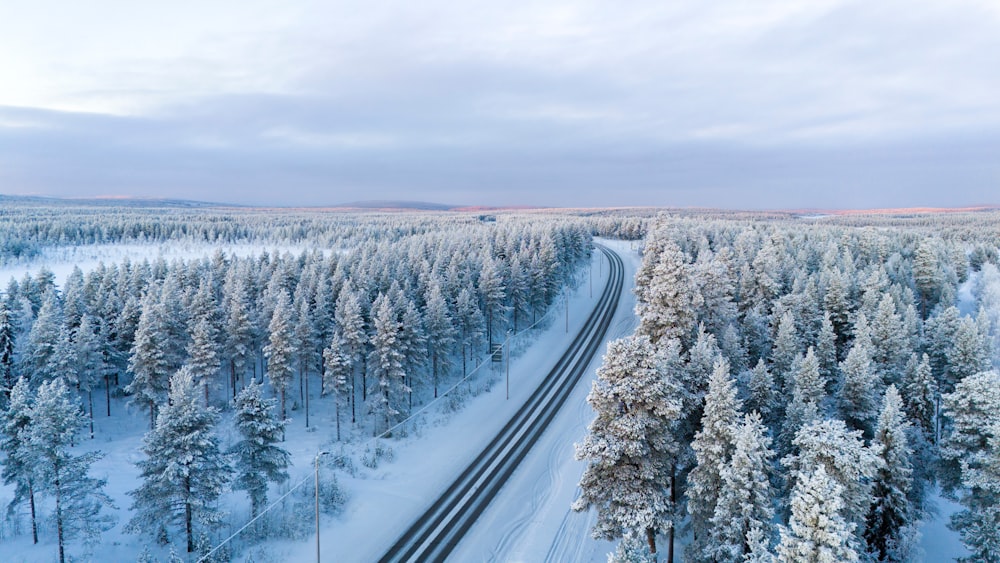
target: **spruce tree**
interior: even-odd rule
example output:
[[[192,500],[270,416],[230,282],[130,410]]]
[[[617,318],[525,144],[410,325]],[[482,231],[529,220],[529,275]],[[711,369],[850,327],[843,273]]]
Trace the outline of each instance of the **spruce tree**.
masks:
[[[692,443],[696,464],[689,474],[687,480],[687,510],[691,517],[693,540],[686,550],[687,561],[713,561],[713,555],[711,531],[712,527],[711,520],[715,512],[722,484],[721,474],[730,463],[735,445],[735,434],[740,416],[740,402],[737,398],[735,385],[729,373],[728,363],[721,359],[716,361],[708,386],[700,429],[696,434]]]
[[[80,389],[87,394],[90,437],[94,438],[93,389],[97,387],[102,377],[106,372],[107,368],[101,349],[100,336],[95,332],[98,328],[89,314],[84,313],[75,332],[76,357],[79,363],[78,375]]]
[[[129,361],[129,370],[133,375],[133,381],[126,387],[126,391],[132,395],[131,404],[138,407],[148,408],[150,413],[150,427],[155,424],[158,405],[163,402],[166,397],[169,380],[170,366],[165,342],[169,337],[166,324],[167,313],[157,297],[155,289],[151,287],[142,301],[142,311],[136,331]]]
[[[480,349],[485,323],[482,313],[477,305],[472,291],[467,287],[462,287],[456,299],[456,319],[459,329],[462,352],[462,374],[464,378],[468,373],[467,363],[471,352],[475,358],[475,351]]]
[[[55,376],[50,371],[53,361],[60,361],[55,356],[60,339],[61,332],[65,330],[61,305],[54,290],[45,294],[41,307],[28,335],[25,349],[21,355],[21,362],[23,366],[23,374],[29,377],[35,387]]]
[[[218,352],[218,346],[214,328],[209,318],[203,316],[198,318],[191,332],[191,338],[187,349],[188,359],[186,363],[196,383],[203,388],[205,406],[208,406],[211,382],[219,371],[220,362]]]
[[[345,350],[355,367],[361,364],[362,402],[367,399],[367,377],[364,363],[365,357],[365,347],[368,341],[367,335],[365,331],[365,322],[358,293],[349,282],[343,286],[336,302],[335,319],[345,343]],[[351,397],[351,417],[352,423],[356,421],[355,377],[353,370],[350,377]]]
[[[329,346],[323,352],[325,367],[323,379],[323,392],[334,394],[336,429],[337,442],[341,440],[341,411],[350,399],[351,388],[349,383],[353,372],[353,363],[346,351],[346,345],[340,331],[335,331]]]
[[[902,401],[895,387],[890,385],[886,391],[873,442],[872,448],[882,460],[873,479],[872,494],[873,502],[869,511],[864,535],[869,549],[878,561],[893,562],[909,560],[903,529],[915,519],[913,510],[909,503],[909,496],[912,485],[912,452],[908,443],[907,432],[909,426],[904,417]]]
[[[143,451],[147,458],[137,463],[143,481],[139,488],[128,493],[134,499],[131,509],[134,515],[126,528],[129,533],[146,533],[166,536],[170,527],[180,526],[186,539],[188,553],[194,552],[195,524],[213,527],[221,522],[223,514],[217,506],[217,501],[230,479],[232,470],[225,457],[219,450],[219,441],[215,434],[218,415],[215,409],[201,404],[198,389],[188,368],[183,368],[171,378],[169,401],[158,413],[155,426],[143,439]]]
[[[251,501],[251,518],[256,517],[267,504],[268,482],[281,483],[288,479],[287,468],[291,462],[289,453],[277,445],[282,439],[287,420],[277,420],[274,415],[275,401],[264,398],[260,387],[254,380],[237,395],[234,423],[241,439],[226,452],[235,457],[236,475],[233,482],[233,488],[246,491]]]
[[[273,387],[280,394],[281,420],[286,419],[286,392],[293,378],[294,370],[292,363],[296,350],[293,339],[293,327],[291,306],[288,296],[282,290],[278,294],[269,326],[269,342],[263,351],[267,361],[267,373]]]
[[[437,399],[439,378],[448,373],[450,366],[451,349],[454,342],[455,328],[445,299],[439,284],[435,282],[429,287],[426,302],[425,322],[427,337],[428,355],[430,360],[433,389],[433,396]]]
[[[771,372],[780,383],[788,378],[795,360],[801,353],[802,346],[797,331],[794,317],[790,311],[786,311],[780,318],[771,357]]]
[[[668,366],[677,362],[678,344],[665,343],[657,353],[647,336],[631,337],[611,342],[587,400],[597,413],[583,442],[576,446],[576,459],[589,462],[580,482],[581,495],[573,505],[573,510],[582,511],[595,507],[599,516],[591,534],[596,538],[617,539],[628,533],[644,535],[652,553],[656,552],[655,535],[673,529],[672,515],[674,510],[671,489],[671,476],[679,449],[672,428],[681,415],[681,404],[677,397],[681,390]]]
[[[842,417],[851,428],[862,431],[866,437],[871,438],[875,422],[878,415],[878,398],[880,382],[876,380],[876,374],[871,359],[871,342],[866,338],[857,338],[840,368],[842,378],[838,387],[836,399]],[[863,319],[863,315],[858,316]]]
[[[14,385],[14,365],[15,333],[10,314],[5,301],[0,300],[0,408],[5,408],[10,392]]]
[[[379,296],[373,306],[375,310],[373,322],[375,332],[371,338],[372,350],[369,360],[371,374],[377,386],[377,391],[369,396],[369,413],[373,415],[376,424],[373,429],[378,429],[377,422],[382,422],[384,430],[388,430],[396,419],[405,409],[404,400],[410,389],[405,383],[406,373],[403,368],[404,354],[399,345],[399,323],[388,299],[384,296]]]
[[[776,392],[774,379],[768,370],[763,360],[759,360],[756,366],[749,372],[747,385],[748,393],[746,404],[747,411],[757,411],[765,422],[772,426],[775,422],[776,400]]]
[[[928,355],[925,353],[918,359],[915,353],[908,364],[902,390],[905,409],[908,419],[929,439],[933,438],[935,417],[938,393],[936,384],[933,378]]]
[[[795,363],[792,370],[791,389],[790,393],[791,399],[787,407],[780,434],[778,448],[781,454],[790,452],[792,443],[799,430],[819,417],[821,404],[825,396],[825,387],[820,375],[818,361],[811,347],[804,357],[800,357]]]

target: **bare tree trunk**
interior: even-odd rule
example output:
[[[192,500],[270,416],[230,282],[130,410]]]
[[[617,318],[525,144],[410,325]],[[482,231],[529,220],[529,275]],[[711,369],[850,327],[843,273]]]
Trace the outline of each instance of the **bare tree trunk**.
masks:
[[[654,556],[654,560],[656,556],[656,546],[655,531],[651,528],[646,528],[646,537],[650,552]]]
[[[105,377],[106,391],[107,417],[111,417],[110,404],[110,378],[106,373]]]
[[[186,497],[185,504],[185,522],[187,541],[187,552],[190,553],[194,552],[192,512],[191,501],[190,502],[191,490],[190,477],[185,477],[185,484]]]
[[[38,545],[37,521],[36,512],[35,495],[34,497],[33,483],[29,482],[29,501],[31,516],[31,522],[33,543]]]
[[[335,407],[336,425],[337,439],[338,443],[341,439],[340,420],[340,399],[335,397]]]
[[[61,496],[58,472],[54,482],[55,488],[56,522],[57,526],[57,532],[59,559],[59,563],[65,563],[64,542],[64,531],[63,520],[61,510]]]
[[[675,525],[671,524],[668,536],[668,546],[667,563],[673,563],[674,551]],[[670,486],[671,496],[671,506],[676,506],[676,467],[672,467],[671,470]]]
[[[94,437],[94,421],[93,402],[93,398],[92,389],[88,389],[89,416],[90,438],[93,439]]]
[[[305,412],[306,428],[309,428],[310,423],[309,414],[309,389],[308,391],[309,384],[309,380],[307,374],[305,376],[305,389],[304,400]],[[304,376],[300,376],[300,383],[302,377]]]

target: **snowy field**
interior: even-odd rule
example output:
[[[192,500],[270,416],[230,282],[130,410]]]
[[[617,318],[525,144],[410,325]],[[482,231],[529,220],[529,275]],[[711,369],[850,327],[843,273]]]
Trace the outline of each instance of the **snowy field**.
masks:
[[[10,278],[21,279],[26,274],[35,274],[43,267],[54,273],[56,285],[61,285],[77,265],[84,272],[94,269],[100,264],[123,263],[126,259],[132,262],[151,261],[161,258],[168,262],[177,259],[183,260],[209,258],[219,249],[231,256],[244,257],[258,255],[264,252],[283,254],[289,252],[297,255],[308,248],[303,245],[294,246],[282,245],[265,246],[250,244],[233,244],[229,245],[201,244],[186,242],[174,242],[167,244],[135,244],[89,245],[66,247],[49,247],[44,249],[39,256],[29,260],[18,260],[0,266],[0,283],[5,285]]]

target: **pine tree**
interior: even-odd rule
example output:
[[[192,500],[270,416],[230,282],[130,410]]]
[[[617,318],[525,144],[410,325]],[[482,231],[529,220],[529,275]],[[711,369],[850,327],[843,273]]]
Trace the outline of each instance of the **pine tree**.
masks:
[[[651,551],[655,553],[655,534],[672,529],[673,500],[669,488],[679,446],[672,433],[672,426],[681,417],[681,402],[675,397],[682,391],[671,373],[665,370],[670,363],[676,363],[678,349],[676,344],[661,346],[657,353],[647,336],[635,336],[611,342],[587,400],[597,413],[583,442],[577,445],[576,458],[589,462],[580,482],[581,495],[573,505],[573,510],[584,511],[595,506],[599,515],[592,531],[595,538],[616,539],[628,532],[645,536]]]
[[[949,356],[955,341],[961,318],[961,314],[957,307],[949,306],[927,319],[925,326],[926,350],[931,363],[932,371],[942,393],[950,393],[957,382],[949,373]]]
[[[97,451],[75,456],[69,450],[75,435],[86,422],[85,416],[70,398],[70,393],[62,379],[58,378],[41,385],[29,415],[31,422],[25,433],[25,446],[31,450],[34,466],[40,488],[55,501],[55,520],[60,563],[65,562],[65,544],[80,535],[91,541],[113,525],[114,519],[101,513],[102,507],[113,507],[111,500],[103,491],[106,481],[89,477],[90,466],[103,456]]]
[[[7,306],[4,301],[0,301],[0,408],[4,408],[14,385],[14,366],[15,332]]]
[[[776,393],[774,380],[767,368],[763,360],[759,360],[757,364],[749,373],[749,379],[747,383],[748,397],[746,404],[747,411],[757,411],[760,415],[769,425],[775,422],[776,401],[775,397]]]
[[[796,482],[791,502],[791,516],[788,527],[782,526],[780,531],[781,539],[777,549],[777,563],[847,563],[860,560],[851,544],[853,526],[847,523],[841,514],[844,504],[842,499],[843,489],[837,481],[828,475],[825,466],[819,465]]]
[[[60,303],[55,292],[51,291],[45,294],[41,307],[28,335],[26,348],[21,355],[21,361],[23,365],[23,372],[36,387],[43,382],[51,379],[53,375],[50,371],[60,338],[60,334],[64,329],[64,321]]]
[[[242,439],[232,446],[227,453],[235,457],[237,471],[233,484],[234,489],[247,491],[251,504],[251,518],[256,517],[267,504],[268,482],[281,483],[288,479],[287,468],[290,464],[290,453],[276,445],[282,438],[288,420],[277,420],[274,416],[275,401],[263,398],[260,386],[252,382],[237,395],[234,423]]]
[[[309,297],[306,297],[308,290],[302,289],[305,283],[301,283],[297,289],[294,307],[297,312],[293,331],[298,367],[300,387],[300,399],[305,405],[306,428],[309,428],[309,401],[308,397],[309,371],[317,367],[317,354],[316,354],[318,335],[315,329]]]
[[[782,463],[788,470],[789,484],[797,483],[821,465],[829,477],[837,482],[841,490],[843,510],[840,515],[860,533],[871,502],[871,481],[881,467],[881,460],[870,448],[865,446],[860,431],[849,431],[843,421],[835,420],[818,420],[801,428],[792,443],[798,452],[782,459]]]
[[[795,363],[792,370],[791,389],[790,393],[791,399],[788,404],[782,426],[778,448],[780,453],[790,453],[793,440],[802,427],[810,423],[819,417],[821,404],[825,396],[824,384],[820,377],[818,361],[811,347],[804,357],[800,357]]]
[[[329,345],[323,352],[325,367],[323,382],[323,393],[333,393],[335,404],[336,433],[338,442],[341,438],[341,410],[350,399],[351,388],[349,384],[353,370],[353,363],[346,351],[346,343],[338,330],[333,336]]]
[[[690,344],[696,327],[696,310],[701,304],[701,296],[693,285],[693,277],[685,255],[673,241],[664,242],[662,250],[656,258],[648,287],[636,289],[637,298],[636,313],[640,318],[640,325],[636,333],[648,336],[655,345],[662,340],[676,339],[685,344]]]
[[[488,256],[483,260],[478,282],[478,288],[486,315],[487,344],[492,345],[495,339],[494,330],[498,320],[502,321],[506,310],[504,303],[506,295],[500,265],[492,257]]]
[[[771,356],[771,372],[779,382],[785,381],[791,370],[795,360],[801,353],[802,346],[798,336],[794,317],[790,311],[786,311],[781,317]]]
[[[906,361],[913,351],[909,349],[907,336],[904,331],[901,318],[896,312],[895,303],[891,295],[885,293],[879,303],[877,311],[871,323],[872,359],[878,378],[888,384],[898,384],[901,380]]]
[[[734,449],[730,462],[723,466],[720,475],[721,481],[714,513],[711,519],[710,561],[741,563],[746,560],[759,560],[764,552],[769,555],[767,538],[771,536],[773,512],[773,494],[770,484],[771,460],[774,454],[770,448],[771,441],[758,413],[753,412],[744,416],[742,423],[736,425],[734,432]]]
[[[345,350],[354,365],[362,364],[361,374],[362,388],[362,400],[365,401],[367,396],[366,369],[363,364],[365,357],[365,347],[368,341],[360,300],[357,293],[349,282],[341,290],[336,304],[335,317],[345,343]],[[351,393],[352,423],[356,421],[355,378],[353,372],[350,378]]]
[[[691,526],[693,533],[693,540],[686,550],[686,561],[712,561],[711,520],[715,512],[722,483],[721,473],[730,463],[735,445],[735,434],[740,415],[740,402],[737,398],[735,385],[729,373],[728,363],[721,359],[716,361],[708,386],[700,429],[696,434],[692,443],[696,464],[689,474],[687,481],[688,512],[691,516]]]
[[[923,239],[916,249],[913,261],[913,271],[914,281],[919,294],[923,315],[926,319],[927,312],[931,310],[936,302],[943,281],[936,251],[932,239]]]
[[[842,378],[837,391],[837,401],[841,415],[851,428],[863,431],[865,437],[871,437],[878,414],[878,403],[879,383],[872,365],[870,341],[866,338],[857,338],[848,353],[847,357],[840,367]],[[860,314],[859,319],[865,318]]]
[[[204,403],[208,407],[211,381],[218,372],[220,365],[217,340],[214,328],[209,318],[202,316],[196,320],[196,323],[191,331],[191,339],[187,349],[188,359],[186,363],[196,383],[202,387],[204,392]]]
[[[169,403],[159,411],[154,428],[144,436],[143,451],[147,457],[137,463],[143,482],[139,488],[128,493],[134,500],[131,510],[135,513],[125,530],[131,533],[167,534],[168,527],[179,525],[183,528],[189,553],[194,551],[195,523],[211,527],[219,524],[223,515],[215,504],[229,480],[232,471],[225,457],[219,450],[219,442],[213,431],[218,419],[217,410],[202,406],[198,389],[188,368],[183,368],[171,378]]]
[[[464,378],[468,373],[467,361],[469,352],[473,352],[480,348],[485,321],[481,312],[475,302],[472,291],[468,287],[464,287],[460,291],[456,300],[456,319],[459,329],[462,348],[462,374]]]
[[[98,385],[107,368],[101,349],[101,345],[95,324],[89,314],[84,313],[75,332],[76,357],[79,364],[78,374],[80,389],[87,393],[90,438],[94,438],[93,390]]]
[[[426,302],[425,324],[427,336],[428,354],[430,359],[433,384],[433,396],[437,399],[439,377],[447,374],[450,367],[451,348],[454,342],[455,330],[448,307],[438,283],[434,283],[429,287]]]
[[[958,383],[952,393],[942,395],[942,412],[949,422],[940,445],[941,465],[938,471],[942,487],[947,494],[958,490],[962,480],[962,465],[968,463],[969,456],[989,450],[989,429],[996,424],[1000,424],[1000,374],[994,370],[969,376]]]
[[[742,563],[774,563],[775,558],[770,548],[770,542],[769,535],[765,533],[761,527],[753,525],[747,533],[746,538],[746,552],[743,557]]]
[[[37,528],[36,497],[38,482],[34,460],[34,453],[27,441],[27,434],[31,425],[31,411],[33,400],[27,378],[20,376],[11,390],[7,410],[0,410],[0,431],[0,451],[5,454],[2,476],[5,484],[14,486],[14,496],[7,510],[11,510],[26,500],[29,502],[33,543],[38,544]]]
[[[924,353],[918,362],[916,354],[912,356],[907,368],[902,391],[905,409],[908,419],[928,438],[933,437],[937,398],[937,386],[933,378],[928,355]]]
[[[836,334],[829,313],[824,311],[824,315],[821,324],[821,329],[817,338],[817,342],[815,350],[820,366],[820,372],[823,380],[829,384],[835,381],[837,374],[837,351]]]
[[[157,407],[166,398],[170,369],[165,342],[169,337],[166,324],[166,314],[152,287],[142,300],[142,311],[132,347],[128,367],[133,376],[132,382],[126,387],[126,391],[132,395],[131,404],[140,407],[149,408],[151,428],[155,423]]]
[[[226,279],[224,288],[225,304],[224,358],[228,358],[230,384],[233,390],[233,397],[235,397],[237,378],[243,374],[248,366],[253,360],[252,351],[255,329],[248,302],[246,282],[238,269],[232,268]]]
[[[974,319],[969,317],[963,317],[959,322],[952,342],[946,353],[948,366],[946,378],[948,383],[946,387],[949,391],[953,385],[967,377],[988,369],[990,365],[990,356],[985,337],[980,332],[980,328]]]
[[[370,395],[369,413],[375,417],[376,423],[381,419],[387,431],[398,415],[404,411],[404,398],[410,390],[405,383],[406,373],[403,368],[404,355],[399,346],[399,323],[388,299],[383,296],[379,296],[373,306],[375,313],[373,321],[375,332],[371,339],[372,349],[369,359],[372,374],[379,391]]]
[[[267,359],[267,373],[273,387],[280,394],[281,420],[286,419],[286,392],[292,380],[294,373],[292,360],[296,350],[294,345],[292,332],[293,328],[291,306],[287,295],[282,291],[277,294],[276,301],[269,326],[269,343],[264,349],[264,354]]]
[[[425,365],[427,352],[427,340],[423,317],[411,299],[403,297],[402,313],[399,317],[398,344],[403,356],[404,385],[409,389],[405,392],[408,400],[406,408],[403,412],[408,414],[412,409],[412,400],[413,390],[416,386],[416,378],[421,367]]]
[[[995,422],[987,431],[987,449],[970,454],[962,464],[962,482],[968,492],[961,499],[967,510],[952,515],[951,527],[959,531],[963,541],[972,553],[970,557],[959,559],[960,563],[1000,563],[1000,422]]]
[[[873,481],[872,492],[873,502],[868,515],[864,535],[870,551],[874,553],[878,561],[904,561],[908,559],[902,530],[915,519],[909,501],[909,495],[912,483],[911,451],[907,437],[908,424],[902,410],[902,401],[895,387],[891,384],[886,391],[873,442],[872,448],[882,460]]]

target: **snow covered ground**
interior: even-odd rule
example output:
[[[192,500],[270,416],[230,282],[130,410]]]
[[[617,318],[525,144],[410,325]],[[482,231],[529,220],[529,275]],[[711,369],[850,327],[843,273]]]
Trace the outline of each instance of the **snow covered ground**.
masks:
[[[120,263],[127,259],[133,262],[140,262],[145,259],[151,261],[161,257],[168,262],[175,259],[210,258],[217,249],[223,250],[227,255],[243,257],[260,254],[265,251],[270,252],[299,254],[308,247],[304,246],[245,244],[233,244],[223,245],[187,242],[173,242],[162,244],[124,244],[90,245],[45,248],[38,257],[28,260],[16,261],[0,266],[0,283],[5,287],[11,277],[20,280],[27,273],[34,275],[43,267],[54,273],[56,285],[61,285],[72,271],[74,266],[79,266],[84,273],[95,268],[102,262],[106,264]]]

